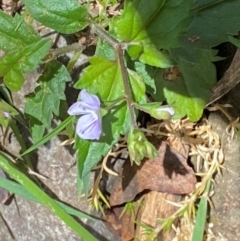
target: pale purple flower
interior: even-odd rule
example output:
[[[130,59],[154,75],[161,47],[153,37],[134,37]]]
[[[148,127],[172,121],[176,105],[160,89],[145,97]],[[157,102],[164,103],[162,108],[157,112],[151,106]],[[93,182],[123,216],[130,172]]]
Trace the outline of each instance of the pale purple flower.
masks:
[[[3,114],[5,118],[10,118],[10,116],[11,116],[9,112],[3,111]]]
[[[90,94],[85,90],[83,89],[80,93],[80,101],[78,101],[71,106],[68,110],[68,114],[71,115],[77,115],[77,116],[81,115],[78,120],[77,123],[76,128],[76,132],[79,137],[83,139],[95,140],[99,140],[101,134],[102,126],[102,118],[100,114],[100,103],[99,99],[96,95]]]

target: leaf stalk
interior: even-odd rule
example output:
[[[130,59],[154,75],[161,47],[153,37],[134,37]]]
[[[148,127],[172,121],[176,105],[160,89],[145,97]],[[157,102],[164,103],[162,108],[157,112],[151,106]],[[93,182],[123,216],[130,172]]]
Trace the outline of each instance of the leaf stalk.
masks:
[[[125,96],[130,116],[132,130],[133,129],[137,128],[137,125],[134,110],[134,105],[130,83],[130,81],[127,69],[124,60],[124,50],[126,49],[126,45],[125,43],[121,43],[110,35],[103,28],[98,25],[93,23],[91,26],[91,31],[96,34],[107,42],[115,49],[115,53],[117,57],[121,71]]]

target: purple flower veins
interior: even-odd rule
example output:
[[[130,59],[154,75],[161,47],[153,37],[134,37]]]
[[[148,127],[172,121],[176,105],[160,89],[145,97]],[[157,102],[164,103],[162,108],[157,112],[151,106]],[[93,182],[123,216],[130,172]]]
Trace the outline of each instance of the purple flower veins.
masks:
[[[78,101],[71,106],[68,110],[68,114],[71,115],[77,115],[77,116],[81,115],[77,122],[76,128],[76,132],[79,137],[83,139],[95,140],[99,140],[100,136],[101,136],[102,126],[102,118],[100,114],[100,103],[99,99],[96,95],[90,94],[84,89],[80,92],[80,101]]]

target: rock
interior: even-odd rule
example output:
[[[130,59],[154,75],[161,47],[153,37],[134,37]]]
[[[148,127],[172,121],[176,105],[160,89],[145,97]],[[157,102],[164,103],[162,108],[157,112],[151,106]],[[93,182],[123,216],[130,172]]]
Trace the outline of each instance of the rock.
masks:
[[[230,136],[226,133],[226,128],[229,124],[229,120],[226,119],[221,113],[217,112],[217,113],[214,112],[210,114],[209,121],[212,124],[213,130],[217,132],[220,136],[224,154],[225,158],[224,163],[224,168],[222,171],[222,175],[216,175],[214,189],[214,195],[212,199],[215,208],[212,208],[210,214],[210,222],[212,222],[214,226],[212,230],[216,236],[220,239],[221,235],[227,240],[235,241],[239,240],[240,232],[240,185],[239,187],[240,179],[240,139],[237,135],[233,140],[230,140]],[[234,89],[229,92],[220,102],[225,103],[231,104],[234,108],[227,109],[231,114],[234,117],[240,116],[240,102],[239,97],[240,89],[240,85],[237,85]]]

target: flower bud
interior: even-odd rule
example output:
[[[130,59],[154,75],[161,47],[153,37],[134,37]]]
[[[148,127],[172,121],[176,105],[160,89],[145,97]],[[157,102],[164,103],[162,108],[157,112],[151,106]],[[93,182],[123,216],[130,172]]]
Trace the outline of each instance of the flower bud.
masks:
[[[144,104],[138,105],[140,104],[135,104],[136,107],[141,110],[149,114],[153,117],[160,120],[166,120],[171,118],[175,113],[174,109],[172,107],[168,106],[161,106],[161,103],[157,102],[153,102],[151,103]]]
[[[164,120],[170,119],[174,114],[175,112],[172,107],[167,106],[163,106],[158,108],[153,108],[149,113],[151,116],[157,119]]]
[[[154,146],[149,142],[147,141],[145,141],[145,148],[143,150],[143,155],[148,158],[151,159],[158,156],[158,153]]]
[[[146,138],[143,133],[137,130],[132,130],[134,131],[131,131],[128,137],[128,148],[131,164],[132,165],[134,161],[136,165],[140,165],[141,164],[141,160],[145,157],[150,158],[150,159],[155,157],[158,156],[158,153],[154,147]]]

